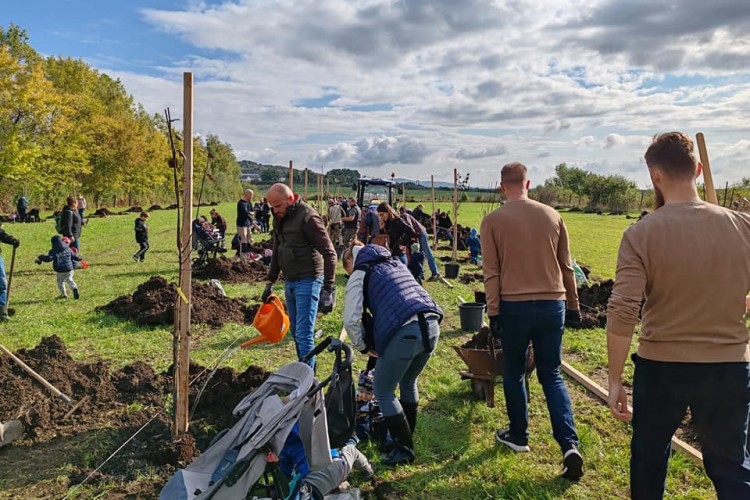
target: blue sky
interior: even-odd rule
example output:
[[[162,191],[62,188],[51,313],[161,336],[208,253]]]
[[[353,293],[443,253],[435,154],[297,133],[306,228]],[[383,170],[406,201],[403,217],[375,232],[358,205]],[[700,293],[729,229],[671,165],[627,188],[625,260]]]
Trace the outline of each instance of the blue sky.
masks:
[[[453,168],[472,173],[472,183],[493,185],[502,164],[519,160],[530,166],[533,182],[542,182],[561,161],[605,174],[622,173],[646,187],[649,182],[641,157],[653,134],[672,129],[706,133],[717,185],[749,175],[750,57],[750,11],[745,0],[715,0],[709,4],[690,0],[453,0],[410,1],[380,0],[268,0],[200,1],[138,0],[128,1],[35,0],[6,3],[0,16],[2,26],[14,23],[27,30],[33,48],[44,54],[78,58],[122,81],[129,92],[151,112],[158,113],[168,106],[180,115],[182,71],[195,73],[196,130],[216,134],[232,145],[239,159],[322,168],[353,167],[370,176],[396,172],[399,177],[451,180]]]

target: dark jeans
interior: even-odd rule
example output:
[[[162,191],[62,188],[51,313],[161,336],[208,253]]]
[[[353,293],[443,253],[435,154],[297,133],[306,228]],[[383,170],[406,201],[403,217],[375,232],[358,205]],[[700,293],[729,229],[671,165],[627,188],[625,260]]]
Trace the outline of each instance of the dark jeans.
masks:
[[[510,424],[510,432],[512,437],[524,442],[528,439],[528,412],[526,392],[524,382],[526,355],[530,343],[533,345],[537,375],[544,392],[555,438],[563,452],[578,444],[578,439],[574,422],[572,407],[566,386],[560,372],[561,358],[561,344],[564,326],[565,302],[560,300],[540,300],[515,302],[501,301],[500,312],[500,319],[503,330],[501,337],[505,366],[503,387]]]
[[[141,261],[144,261],[146,252],[149,250],[149,245],[148,241],[139,241],[140,248],[138,252],[133,256]]]
[[[633,393],[633,434],[631,446],[631,494],[634,499],[659,499],[663,497],[672,437],[689,407],[702,452],[705,469],[715,488],[719,499],[750,499],[750,456],[746,448],[748,433],[748,416],[750,408],[750,363],[683,363],[651,361],[632,355],[635,366]]]

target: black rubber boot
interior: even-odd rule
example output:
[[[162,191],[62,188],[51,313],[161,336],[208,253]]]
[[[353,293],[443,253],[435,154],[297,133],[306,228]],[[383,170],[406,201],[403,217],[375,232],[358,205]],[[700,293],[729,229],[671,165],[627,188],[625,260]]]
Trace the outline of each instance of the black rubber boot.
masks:
[[[385,417],[386,422],[395,446],[393,450],[382,460],[382,465],[391,466],[412,463],[415,458],[411,430],[405,414],[403,412],[396,415]]]
[[[399,400],[402,407],[408,423],[411,430],[412,438],[414,434],[416,429],[417,419],[418,403],[412,403]]]

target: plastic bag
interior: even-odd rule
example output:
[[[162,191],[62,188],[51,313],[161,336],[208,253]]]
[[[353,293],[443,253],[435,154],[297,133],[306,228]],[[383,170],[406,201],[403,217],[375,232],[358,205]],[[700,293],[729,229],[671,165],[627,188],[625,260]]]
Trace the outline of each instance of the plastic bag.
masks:
[[[575,259],[572,259],[572,265],[576,281],[576,285],[580,287],[580,286],[587,285],[588,283],[587,277],[579,265],[577,264]]]

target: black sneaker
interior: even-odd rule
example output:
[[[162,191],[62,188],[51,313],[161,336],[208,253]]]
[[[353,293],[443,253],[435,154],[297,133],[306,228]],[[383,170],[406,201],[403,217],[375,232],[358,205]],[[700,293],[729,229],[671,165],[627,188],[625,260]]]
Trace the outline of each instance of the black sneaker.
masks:
[[[139,258],[135,255],[132,256],[134,257],[132,257],[134,261],[135,262],[139,262]]]
[[[73,295],[75,300],[78,300],[80,296],[79,290],[77,288],[73,288],[75,289],[72,289]]]
[[[510,435],[510,431],[505,429],[501,429],[496,432],[495,437],[496,441],[503,444],[507,446],[511,449],[516,452],[529,452],[530,449],[526,440],[521,441],[514,438]]]
[[[440,281],[440,275],[438,274],[434,274],[428,279],[426,280],[429,282]]]
[[[573,446],[563,454],[563,466],[562,477],[572,481],[578,481],[583,475],[583,460],[582,456],[575,446]]]

